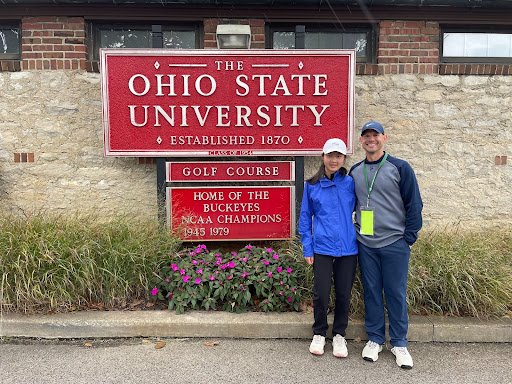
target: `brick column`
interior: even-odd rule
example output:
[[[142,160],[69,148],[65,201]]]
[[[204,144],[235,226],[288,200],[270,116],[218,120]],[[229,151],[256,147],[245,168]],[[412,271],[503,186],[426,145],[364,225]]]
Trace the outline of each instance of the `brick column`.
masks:
[[[418,74],[429,74],[438,73],[439,53],[439,25],[437,22],[413,21],[382,21],[380,24],[380,31],[378,52],[379,74],[397,74],[401,73]]]
[[[85,33],[85,23],[83,18],[79,17],[62,17],[45,16],[41,17],[30,17],[22,19],[22,64],[23,70],[51,70],[74,69],[85,69],[86,56]]]

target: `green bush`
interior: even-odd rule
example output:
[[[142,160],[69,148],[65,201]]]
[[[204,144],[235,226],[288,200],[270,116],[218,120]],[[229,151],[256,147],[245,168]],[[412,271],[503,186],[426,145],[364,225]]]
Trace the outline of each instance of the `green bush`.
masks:
[[[220,307],[226,311],[243,312],[255,307],[260,308],[264,311],[280,311],[291,309],[299,310],[299,304],[301,300],[300,287],[293,269],[293,263],[290,257],[280,255],[270,248],[261,248],[248,245],[237,252],[223,254],[217,251],[209,252],[205,244],[198,247],[186,250],[174,256],[170,265],[164,267],[151,282],[153,286],[151,293],[155,299],[168,300],[169,310],[176,309],[176,313],[182,313],[187,309],[216,309]]]

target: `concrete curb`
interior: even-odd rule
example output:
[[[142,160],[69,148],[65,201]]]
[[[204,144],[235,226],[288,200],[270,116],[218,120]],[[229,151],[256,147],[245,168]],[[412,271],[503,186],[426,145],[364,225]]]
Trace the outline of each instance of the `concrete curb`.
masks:
[[[25,337],[50,339],[57,338],[108,338],[131,337],[194,337],[217,338],[283,338],[308,339],[312,337],[313,315],[293,312],[281,313],[254,313],[234,314],[226,312],[214,312],[192,311],[179,315],[174,312],[164,311],[124,311],[98,312],[94,311],[47,315],[29,315],[3,314],[0,323],[0,336],[9,337]],[[409,341],[429,342],[512,342],[512,319],[494,320],[485,321],[471,318],[454,318],[431,316],[410,316],[408,337]],[[347,329],[347,339],[356,339],[367,340],[363,321],[352,320]],[[331,316],[328,323],[332,323]]]

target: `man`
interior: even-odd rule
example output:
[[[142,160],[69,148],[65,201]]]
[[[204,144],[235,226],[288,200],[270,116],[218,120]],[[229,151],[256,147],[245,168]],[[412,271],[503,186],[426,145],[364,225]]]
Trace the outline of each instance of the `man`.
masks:
[[[363,359],[372,362],[376,361],[385,341],[385,317],[383,291],[388,314],[391,351],[396,357],[396,362],[401,368],[412,369],[413,361],[407,349],[408,314],[406,297],[408,266],[411,248],[417,238],[417,234],[422,226],[421,210],[423,206],[415,174],[410,165],[405,161],[388,155],[384,150],[387,137],[381,124],[372,120],[362,127],[360,142],[366,153],[366,159],[352,166],[350,173],[354,180],[357,199],[356,208],[356,227],[359,255],[359,263],[364,291],[365,313],[365,327],[369,340],[362,352]]]

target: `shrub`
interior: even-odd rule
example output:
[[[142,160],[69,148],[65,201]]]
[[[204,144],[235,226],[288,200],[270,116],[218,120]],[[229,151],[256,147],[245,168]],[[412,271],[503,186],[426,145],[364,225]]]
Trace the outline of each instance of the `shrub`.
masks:
[[[275,242],[272,247],[282,247],[278,252],[268,252],[266,247],[243,248],[235,255],[231,252],[212,252],[200,247],[178,252],[181,242],[170,234],[168,229],[155,223],[120,217],[99,220],[97,215],[67,216],[36,215],[28,217],[0,216],[0,310],[12,312],[63,311],[86,309],[90,306],[114,309],[124,308],[132,303],[158,299],[177,311],[195,308],[224,309],[232,311],[259,310],[264,311],[311,310],[313,280],[311,267],[304,261],[299,241]],[[512,236],[510,227],[474,231],[455,229],[442,230],[422,229],[417,243],[413,246],[410,262],[408,286],[408,303],[410,313],[482,317],[510,316],[512,312]],[[351,299],[351,315],[357,317],[364,316],[361,281],[357,272]],[[191,264],[192,260],[209,262],[200,275],[198,264]],[[172,265],[186,271],[186,275],[176,275]],[[194,283],[201,276],[201,284]],[[293,273],[284,273],[290,267]],[[190,276],[186,283],[183,276]]]
[[[444,231],[436,230],[422,230],[417,243],[413,246],[409,270],[408,291],[408,302],[410,311],[417,313],[459,316],[486,317],[508,315],[512,310],[512,238],[510,229],[475,231],[461,231],[456,228]]]
[[[182,313],[187,309],[217,309],[221,306],[224,311],[244,312],[253,307],[259,308],[266,312],[270,311],[299,310],[299,303],[301,299],[301,291],[299,287],[291,258],[277,253],[270,248],[260,248],[249,245],[236,252],[224,254],[215,251],[210,252],[204,244],[195,248],[189,249],[173,257],[168,265],[160,270],[152,281],[151,295],[154,299],[167,300],[169,310],[175,309],[177,313]]]
[[[30,217],[0,217],[0,303],[2,310],[29,313],[39,311],[66,311],[84,308],[92,304],[112,308],[119,308],[134,300],[147,297],[148,281],[155,269],[166,256],[180,246],[180,242],[169,234],[167,230],[154,223],[142,222],[122,217],[100,220],[96,215],[68,217],[45,215],[39,215]]]

